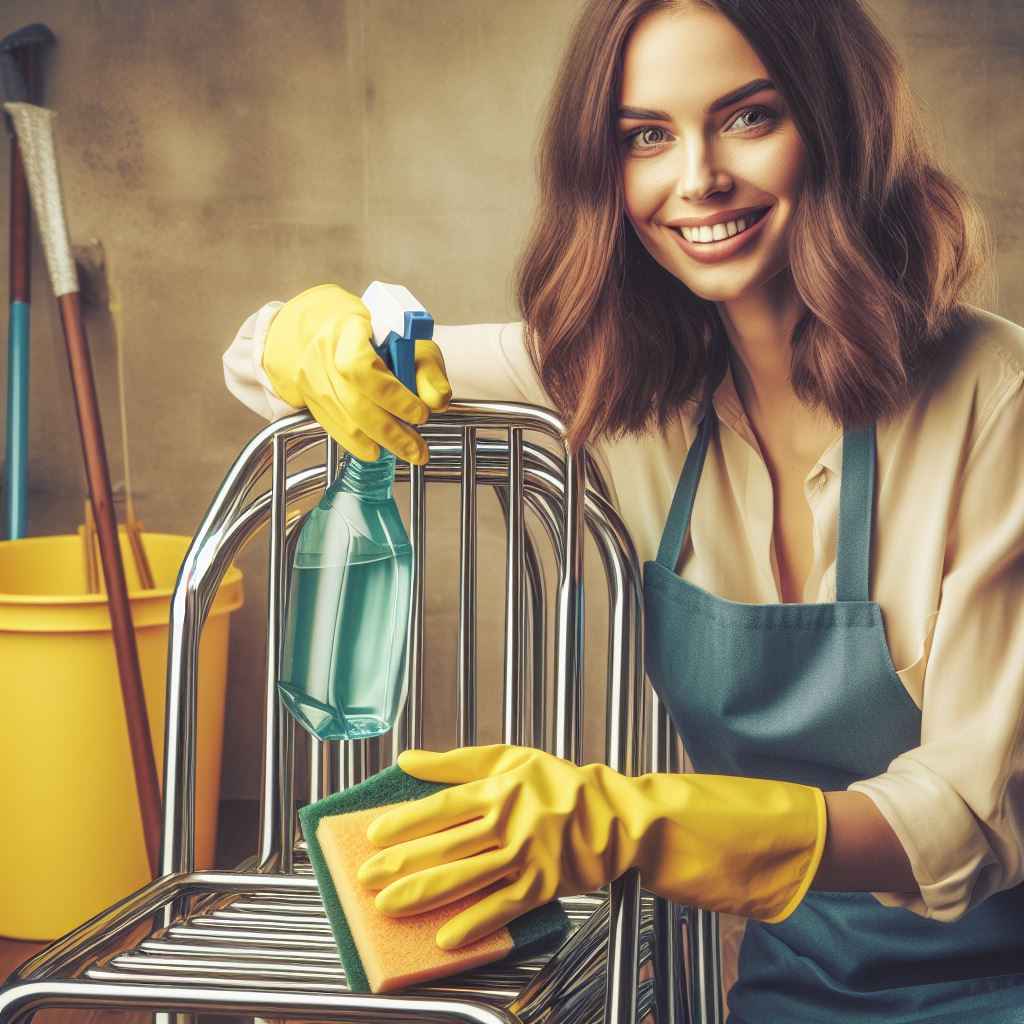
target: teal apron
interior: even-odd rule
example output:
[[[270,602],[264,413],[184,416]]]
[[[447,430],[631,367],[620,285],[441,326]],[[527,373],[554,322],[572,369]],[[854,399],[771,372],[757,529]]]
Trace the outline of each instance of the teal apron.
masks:
[[[880,606],[868,598],[875,460],[875,428],[844,433],[835,604],[744,604],[722,599],[680,578],[676,572],[707,450],[718,421],[712,405],[706,401],[697,439],[688,451],[656,559],[644,564],[646,668],[653,685],[668,709],[697,772],[788,780],[829,790],[844,790],[855,781],[883,773],[898,754],[919,745],[921,716],[897,675],[888,649]],[[749,919],[741,947],[737,981],[729,995],[730,1024],[965,1022],[969,1024],[1024,1024],[1024,890],[1022,886],[990,896],[957,922],[943,923],[881,904],[868,892],[810,892],[790,918],[773,926]]]

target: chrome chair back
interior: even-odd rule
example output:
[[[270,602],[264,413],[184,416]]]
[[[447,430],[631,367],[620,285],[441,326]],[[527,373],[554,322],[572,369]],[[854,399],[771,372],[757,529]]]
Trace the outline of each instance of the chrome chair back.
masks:
[[[601,892],[562,901],[576,930],[555,954],[482,969],[396,995],[368,996],[348,992],[296,823],[296,728],[277,700],[277,681],[290,560],[303,518],[296,503],[321,491],[337,473],[339,450],[305,412],[270,424],[245,446],[217,493],[181,566],[171,606],[160,877],[27,961],[0,994],[0,1024],[51,1005],[149,1009],[181,1016],[201,1012],[360,1021],[598,1022],[632,1024],[653,1011],[660,1022],[722,1021],[714,915],[688,912],[642,894],[634,871]],[[390,763],[403,748],[422,745],[424,718],[424,603],[429,484],[459,486],[460,559],[457,668],[457,739],[460,746],[477,742],[478,487],[493,487],[504,511],[506,562],[501,732],[504,742],[533,745],[578,762],[581,756],[583,713],[583,560],[585,532],[592,538],[604,569],[608,607],[605,761],[624,773],[669,769],[674,738],[667,717],[650,691],[645,729],[642,590],[637,556],[596,466],[585,452],[570,453],[562,423],[551,410],[516,403],[457,402],[420,429],[432,453],[426,468],[397,463],[397,480],[409,482],[409,531],[414,551],[413,598],[408,637],[408,700],[389,742],[307,743],[308,801],[353,784]],[[198,652],[202,626],[227,567],[262,526],[268,525],[267,659],[262,696],[264,716],[257,853],[233,871],[195,870],[196,721]],[[549,589],[535,534],[546,534],[557,579]],[[687,927],[692,995],[687,1000],[681,937]],[[302,456],[323,444],[327,454],[321,464],[295,469]],[[641,963],[650,963],[654,977],[638,982]],[[553,618],[553,659],[546,656]]]

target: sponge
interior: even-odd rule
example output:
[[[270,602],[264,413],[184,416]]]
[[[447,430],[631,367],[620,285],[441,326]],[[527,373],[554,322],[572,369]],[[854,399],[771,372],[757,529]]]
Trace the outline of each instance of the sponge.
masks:
[[[377,850],[365,837],[369,823],[396,803],[418,799],[448,787],[412,777],[395,765],[342,792],[300,809],[299,817],[325,909],[345,970],[350,992],[388,992],[461,972],[514,955],[521,956],[553,948],[561,943],[569,932],[569,920],[557,900],[531,911],[488,936],[453,951],[439,949],[434,936],[444,923],[484,896],[490,889],[452,902],[436,910],[401,919],[390,918],[375,909],[374,894],[363,887],[356,878],[359,865]]]

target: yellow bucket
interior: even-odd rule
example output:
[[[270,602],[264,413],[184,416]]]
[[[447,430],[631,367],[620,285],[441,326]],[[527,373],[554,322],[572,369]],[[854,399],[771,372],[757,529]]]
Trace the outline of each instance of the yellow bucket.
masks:
[[[146,883],[149,876],[106,596],[87,593],[82,540],[73,534],[0,542],[0,809],[0,935],[35,941],[56,938]],[[204,626],[199,658],[196,836],[197,867],[210,867],[214,864],[230,616],[243,602],[241,571],[229,568]],[[157,587],[141,591],[124,531],[121,540],[148,714],[158,770],[162,777],[168,628],[171,595],[190,537],[145,533],[144,545]]]

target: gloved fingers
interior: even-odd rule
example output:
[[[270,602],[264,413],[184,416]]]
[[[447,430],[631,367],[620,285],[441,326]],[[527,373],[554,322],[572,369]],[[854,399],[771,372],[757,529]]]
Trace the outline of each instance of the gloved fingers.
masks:
[[[379,445],[400,457],[420,464],[428,460],[426,445],[419,434],[383,410],[365,394],[354,375],[340,372],[334,362],[334,335],[328,325],[316,335],[303,358],[299,372],[299,381],[306,404],[312,411],[315,403],[321,414],[317,418],[349,450],[362,459],[364,451],[373,450],[379,455]],[[353,445],[346,445],[342,437],[346,433],[353,441]],[[382,372],[387,374],[386,368],[380,363]],[[368,345],[372,358],[377,359]]]
[[[436,909],[460,898],[471,895],[505,878],[511,869],[506,850],[494,850],[455,863],[437,866],[400,879],[378,893],[374,901],[377,909],[391,917],[406,917]]]
[[[349,389],[344,395],[344,408],[372,440],[404,460],[417,464],[425,464],[429,457],[426,443],[416,431],[383,409],[365,393]]]
[[[360,867],[357,874],[358,881],[367,888],[381,890],[402,878],[427,869],[472,857],[495,848],[500,843],[488,819],[478,818],[463,824],[392,846],[368,858]]]
[[[367,829],[367,838],[374,846],[387,847],[421,838],[484,816],[489,811],[489,802],[481,787],[470,784],[446,789],[414,801],[403,802],[374,820]]]
[[[334,361],[337,372],[353,389],[367,396],[371,401],[396,418],[410,423],[421,424],[427,421],[430,411],[427,404],[397,379],[371,344],[372,334],[367,334],[365,329],[368,325],[359,317],[350,317],[338,324],[325,325],[326,330],[333,331],[337,341],[334,351]]]
[[[529,911],[548,901],[539,892],[539,877],[535,872],[527,871],[506,885],[487,895],[467,909],[454,917],[438,930],[435,941],[441,949],[452,950],[488,935]]]
[[[418,395],[433,412],[443,412],[448,408],[452,395],[451,385],[446,375],[445,364],[440,348],[433,340],[423,339],[416,342],[415,352],[416,384]]]
[[[423,780],[453,784],[466,783],[514,769],[527,761],[537,753],[534,749],[503,744],[494,744],[457,748],[444,752],[413,749],[403,751],[398,758],[399,767],[408,774]]]
[[[341,406],[333,405],[329,408],[310,395],[306,400],[307,408],[320,425],[347,451],[365,461],[376,461],[380,455],[380,448],[361,430],[354,423]]]

